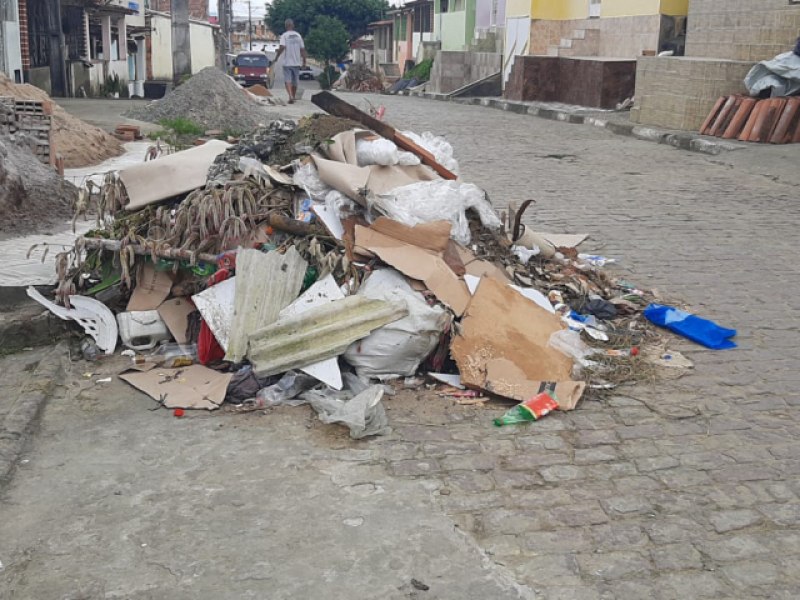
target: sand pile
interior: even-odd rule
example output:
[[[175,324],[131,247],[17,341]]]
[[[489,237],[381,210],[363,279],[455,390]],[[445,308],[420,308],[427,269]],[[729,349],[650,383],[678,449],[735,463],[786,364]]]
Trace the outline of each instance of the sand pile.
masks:
[[[126,113],[126,117],[157,123],[165,119],[186,118],[208,130],[217,129],[229,132],[244,133],[255,129],[258,125],[267,123],[276,118],[276,114],[270,114],[266,109],[247,93],[230,77],[215,67],[207,67],[176,88],[166,96],[143,107],[132,109]]]
[[[19,99],[53,102],[52,137],[56,152],[65,158],[65,168],[75,168],[95,165],[109,158],[122,154],[123,148],[118,140],[101,129],[87,123],[68,113],[50,98],[46,92],[30,84],[16,84],[0,72],[0,96],[10,96]]]
[[[42,164],[22,141],[14,142],[0,136],[0,232],[24,232],[36,229],[40,230],[49,224],[65,221],[72,216],[72,205],[77,195],[77,190],[73,185],[65,181],[52,167]]]

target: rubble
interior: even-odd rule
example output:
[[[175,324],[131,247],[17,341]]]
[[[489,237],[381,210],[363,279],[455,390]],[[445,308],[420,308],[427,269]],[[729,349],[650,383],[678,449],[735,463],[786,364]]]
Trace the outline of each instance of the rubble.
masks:
[[[46,92],[30,84],[16,84],[0,72],[0,96],[8,96],[23,100],[33,100],[50,104],[52,108],[52,140],[54,147],[54,152],[63,157],[65,168],[76,168],[94,165],[123,153],[122,144],[113,136],[99,128],[89,124],[68,113],[50,98]]]
[[[126,117],[157,123],[163,120],[185,118],[199,125],[206,130],[219,129],[227,132],[246,133],[272,120],[265,105],[239,85],[229,76],[216,67],[207,67],[167,94],[164,98],[156,100],[145,106],[130,110],[126,113]]]
[[[376,164],[357,151],[357,140],[396,140],[397,130],[382,123],[382,132],[363,132],[361,115],[352,107],[341,110],[359,122],[321,115],[295,122],[275,121],[214,152],[182,151],[107,179],[103,191],[113,190],[119,201],[108,204],[98,227],[60,257],[59,312],[68,314],[83,296],[101,299],[121,317],[133,309],[150,310],[171,342],[133,357],[133,370],[121,376],[167,408],[267,410],[276,405],[309,403],[324,422],[347,424],[354,438],[390,431],[383,404],[386,388],[372,382],[406,378],[405,386],[422,386],[418,372],[427,372],[457,404],[490,406],[493,398],[530,403],[503,421],[508,424],[542,417],[552,410],[574,410],[583,396],[637,380],[638,374],[682,373],[691,363],[667,349],[661,333],[644,319],[643,310],[657,298],[604,270],[614,259],[577,251],[586,235],[532,232],[519,224],[525,208],[498,216],[481,189],[451,177],[457,169],[452,147],[439,137],[401,134],[413,142],[403,148],[418,159]],[[192,178],[182,178],[183,190],[172,189],[135,206],[130,192],[154,180],[172,160],[195,167]],[[518,247],[528,250],[524,261],[517,256]],[[375,200],[381,195],[392,198],[392,204]],[[445,186],[447,199],[433,194]],[[380,155],[396,156],[388,145]]]
[[[67,221],[72,215],[72,206],[77,198],[78,191],[73,185],[66,181],[52,168],[41,163],[26,145],[0,137],[0,215],[0,231],[17,232],[41,228],[50,224]]]
[[[334,85],[334,89],[344,89],[356,92],[382,92],[387,88],[388,84],[382,77],[380,73],[373,71],[363,63],[352,63],[348,67],[343,75],[338,79]]]

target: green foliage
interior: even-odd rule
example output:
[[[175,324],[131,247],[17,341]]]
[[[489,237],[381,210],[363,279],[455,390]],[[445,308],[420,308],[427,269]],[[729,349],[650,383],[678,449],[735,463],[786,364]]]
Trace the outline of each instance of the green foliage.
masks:
[[[331,89],[333,85],[339,78],[340,74],[333,65],[327,65],[317,78],[322,90],[327,90]]]
[[[321,16],[334,17],[343,23],[349,36],[349,40],[354,40],[365,34],[369,23],[381,19],[389,5],[387,0],[275,0],[268,6],[265,22],[272,31],[280,36],[285,30],[284,25],[285,19],[293,19],[296,29],[304,38],[308,35],[314,25],[316,19]]]
[[[158,123],[166,129],[170,129],[175,133],[179,135],[202,135],[205,131],[203,127],[190,119],[183,117],[179,117],[172,119],[163,119]]]
[[[334,62],[343,58],[349,51],[348,33],[343,23],[336,18],[323,15],[316,18],[305,40],[305,45],[309,55],[325,62]]]
[[[420,82],[428,81],[430,78],[430,74],[433,64],[433,59],[426,59],[419,63],[413,68],[407,71],[404,75],[403,79],[409,80],[412,79],[416,79]]]

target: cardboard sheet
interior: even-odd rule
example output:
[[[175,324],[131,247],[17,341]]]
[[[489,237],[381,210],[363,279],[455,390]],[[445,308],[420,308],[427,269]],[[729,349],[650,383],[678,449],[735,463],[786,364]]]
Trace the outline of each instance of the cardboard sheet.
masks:
[[[563,396],[557,395],[563,410],[574,408],[586,384],[571,381],[572,362],[567,356],[548,346],[550,335],[564,328],[560,319],[535,304],[505,284],[490,277],[483,277],[462,320],[460,333],[455,337],[451,346],[451,353],[459,368],[462,383],[468,387],[479,389],[520,401],[527,400],[535,395],[549,383],[560,384]]]
[[[409,277],[423,281],[428,288],[441,301],[449,306],[457,316],[462,315],[470,300],[470,294],[465,282],[455,274],[440,255],[410,244],[395,239],[368,228],[357,225],[355,229],[355,246],[377,255],[385,262]]]
[[[227,149],[230,145],[225,142],[217,140],[210,140],[204,144],[160,158],[123,169],[118,173],[128,195],[129,202],[125,209],[130,211],[137,210],[149,204],[155,203],[205,186],[208,170],[216,157]]]
[[[437,221],[411,226],[406,225],[386,217],[380,217],[370,226],[373,230],[403,242],[438,253],[446,252],[450,241],[451,223],[447,221]]]
[[[221,373],[200,365],[193,365],[185,368],[169,369],[158,368],[145,372],[131,372],[120,375],[121,379],[148,395],[168,408],[201,409],[213,410],[219,407],[224,400],[228,385],[232,377],[232,373]]]
[[[148,262],[143,264],[137,272],[136,285],[127,305],[127,311],[143,311],[156,310],[164,301],[168,297],[173,284],[172,278],[169,272],[156,270],[153,264]]]
[[[177,343],[182,344],[188,343],[187,335],[188,317],[196,308],[193,302],[188,298],[173,298],[162,303],[158,308],[158,312],[164,322]]]
[[[536,304],[551,314],[555,314],[556,311],[546,296],[534,288],[526,288],[508,283],[508,286]],[[468,274],[465,277],[465,281],[471,294],[474,295],[482,279]]]

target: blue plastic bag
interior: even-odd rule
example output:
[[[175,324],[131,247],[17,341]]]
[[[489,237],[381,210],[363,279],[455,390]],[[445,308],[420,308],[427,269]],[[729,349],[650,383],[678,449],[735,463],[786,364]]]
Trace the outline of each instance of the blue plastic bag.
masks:
[[[721,327],[712,321],[699,317],[673,307],[651,303],[644,311],[645,318],[657,325],[668,329],[693,341],[711,349],[718,350],[737,348],[737,344],[728,338],[738,335],[736,330]]]

